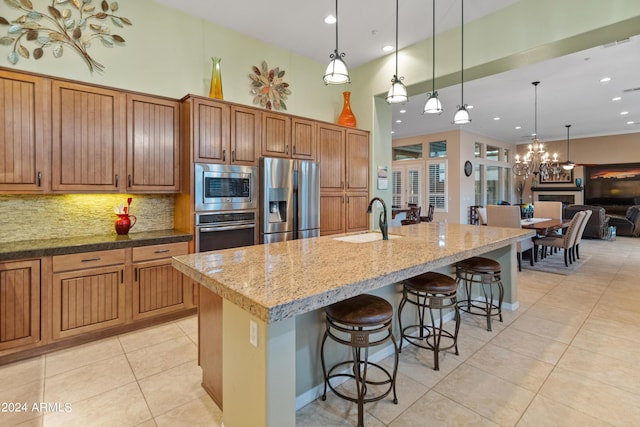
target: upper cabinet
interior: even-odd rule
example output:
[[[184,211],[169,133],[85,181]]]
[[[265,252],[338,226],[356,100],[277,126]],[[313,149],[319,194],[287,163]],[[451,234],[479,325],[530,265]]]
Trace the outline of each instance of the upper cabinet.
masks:
[[[346,191],[355,191],[368,192],[369,188],[369,136],[367,132],[356,130],[346,130],[346,168],[345,172],[346,186]]]
[[[179,156],[179,102],[171,100],[149,96],[128,94],[127,102],[127,192],[150,192],[165,193],[176,192],[180,191]]]
[[[49,183],[46,159],[50,145],[50,139],[44,136],[48,134],[47,121],[48,110],[45,110],[44,94],[48,92],[45,87],[49,81],[40,77],[0,70],[0,154],[0,192],[38,193],[46,191]]]
[[[262,155],[266,157],[279,157],[310,160],[315,160],[316,156],[316,121],[293,117],[277,113],[272,113],[262,112]]]
[[[192,140],[193,163],[215,163],[257,165],[256,145],[260,138],[260,112],[253,109],[235,106],[209,99],[194,97],[188,97],[185,101],[185,109],[189,116],[187,121],[191,128],[191,132],[186,133]]]
[[[325,124],[318,125],[319,144],[318,153],[318,159],[320,163],[320,186],[322,191],[344,191],[345,187],[345,147],[344,136],[345,132],[344,128],[337,126]]]
[[[52,111],[52,187],[53,191],[106,192],[121,192],[126,185],[124,178],[125,150],[125,96],[121,92],[73,83],[53,80],[51,89]]]

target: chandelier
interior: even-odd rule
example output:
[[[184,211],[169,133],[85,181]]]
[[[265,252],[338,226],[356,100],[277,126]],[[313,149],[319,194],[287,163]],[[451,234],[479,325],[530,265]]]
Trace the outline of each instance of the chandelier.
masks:
[[[525,179],[532,174],[536,177],[540,174],[540,178],[547,180],[552,176],[558,176],[563,169],[557,158],[557,153],[553,153],[553,159],[551,159],[549,153],[545,152],[543,144],[538,140],[537,133],[537,87],[540,82],[536,81],[531,83],[535,86],[534,123],[534,131],[532,143],[528,147],[528,151],[521,159],[519,155],[515,155],[515,164],[512,169],[513,173],[518,176],[523,176]]]

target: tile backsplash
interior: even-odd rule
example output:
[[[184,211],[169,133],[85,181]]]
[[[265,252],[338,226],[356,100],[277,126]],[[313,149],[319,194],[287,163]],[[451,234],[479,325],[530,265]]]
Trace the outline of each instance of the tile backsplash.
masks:
[[[132,197],[131,214],[137,217],[137,222],[130,233],[174,228],[174,195],[82,194],[72,195],[0,195],[0,244],[14,241],[105,234],[116,234],[114,226],[116,218],[113,208],[121,204],[126,205],[128,197]]]

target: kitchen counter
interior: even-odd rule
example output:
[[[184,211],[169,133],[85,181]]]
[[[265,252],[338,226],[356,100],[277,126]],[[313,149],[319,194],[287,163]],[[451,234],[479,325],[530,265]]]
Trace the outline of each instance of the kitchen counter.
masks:
[[[217,334],[220,338],[219,350],[221,370],[213,373],[221,380],[221,395],[217,396],[223,404],[223,422],[225,426],[295,426],[296,409],[316,398],[321,391],[321,372],[318,355],[324,324],[323,307],[361,293],[372,293],[383,296],[396,306],[398,295],[397,281],[437,269],[450,272],[449,266],[460,260],[479,255],[487,256],[501,263],[505,297],[504,308],[517,308],[517,294],[516,241],[535,235],[531,230],[451,224],[421,223],[413,225],[391,228],[390,234],[402,237],[359,243],[336,240],[337,235],[173,257],[173,266],[222,298],[219,309],[222,328]],[[201,312],[201,330],[220,328],[217,324],[207,324]],[[248,412],[246,402],[253,402]]]
[[[0,244],[0,261],[40,257],[44,256],[59,255],[105,250],[170,243],[186,242],[192,239],[192,235],[173,229],[169,229],[119,235],[113,234],[71,237],[54,239],[28,240]]]
[[[533,232],[526,230],[453,224],[445,224],[445,237],[441,243],[438,223],[421,223],[416,226],[392,227],[389,233],[403,237],[366,243],[354,243],[337,240],[333,236],[291,241],[175,257],[173,266],[221,296],[267,323],[277,322],[417,275],[474,256],[505,246],[526,236],[534,236]]]

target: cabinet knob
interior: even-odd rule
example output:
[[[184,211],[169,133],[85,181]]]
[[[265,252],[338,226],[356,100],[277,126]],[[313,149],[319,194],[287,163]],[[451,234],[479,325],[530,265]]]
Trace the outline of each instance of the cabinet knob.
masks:
[[[288,155],[289,153],[289,147],[287,144],[285,147],[285,154]]]
[[[128,176],[128,187],[131,187],[132,185],[132,176],[130,173]]]
[[[296,147],[297,146],[293,145],[293,153],[294,155],[297,154],[296,151]]]
[[[39,171],[37,173],[37,186],[40,187],[41,185],[42,173],[43,172]]]
[[[115,187],[118,188],[119,184],[119,176],[117,173],[115,176]]]
[[[232,150],[232,162],[235,162],[236,161],[235,150]]]
[[[226,161],[226,150],[227,149],[223,150],[222,156],[222,160],[225,161]]]

